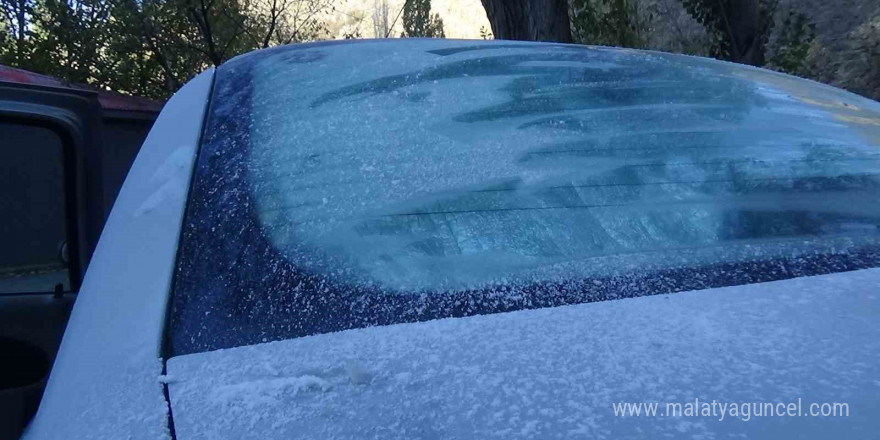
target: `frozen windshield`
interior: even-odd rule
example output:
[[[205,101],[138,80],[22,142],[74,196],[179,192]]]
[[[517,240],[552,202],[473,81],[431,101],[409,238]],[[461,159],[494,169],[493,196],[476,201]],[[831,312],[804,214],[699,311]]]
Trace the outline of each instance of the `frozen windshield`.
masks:
[[[170,316],[169,353],[175,355],[359,327],[749,283],[880,265],[880,115],[877,104],[834,89],[763,71],[690,57],[579,46],[417,40],[293,46],[242,56],[219,68],[185,223]]]

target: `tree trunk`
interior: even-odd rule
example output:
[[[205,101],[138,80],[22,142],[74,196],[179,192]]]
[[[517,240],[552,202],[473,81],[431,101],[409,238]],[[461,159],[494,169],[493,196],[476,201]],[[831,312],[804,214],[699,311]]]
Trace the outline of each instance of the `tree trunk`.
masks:
[[[725,15],[723,19],[726,25],[731,47],[730,52],[730,61],[757,66],[763,66],[765,51],[763,37],[764,29],[761,28],[761,12],[758,0],[730,0],[722,10]]]
[[[206,48],[205,53],[214,66],[219,66],[223,61],[223,54],[218,52],[214,38],[212,27],[209,15],[213,3],[207,3],[203,0],[197,6],[191,3],[188,9],[193,20],[205,44]]]
[[[262,43],[261,48],[268,48],[271,41],[271,38],[274,33],[277,22],[281,13],[278,9],[278,0],[271,0],[271,5],[269,13],[269,20],[268,29],[265,34]]]
[[[763,30],[761,27],[761,14],[759,0],[735,0],[730,2],[732,8],[731,27],[734,33],[734,37],[739,47],[740,54],[740,58],[739,62],[756,66],[760,66],[764,64],[764,52]]]
[[[147,47],[155,60],[160,66],[165,76],[166,88],[168,92],[169,96],[179,89],[180,85],[173,70],[170,65],[168,58],[166,57],[158,37],[158,33],[154,24],[152,17],[148,17],[145,11],[154,9],[148,6],[146,1],[141,1],[139,6],[134,0],[132,0],[131,8],[136,13],[139,18],[143,37],[147,44]]]
[[[19,0],[16,15],[17,34],[15,35],[16,47],[15,59],[18,66],[23,66],[27,62],[26,49],[25,45],[26,43],[26,31],[27,23],[26,19],[28,6],[26,0]]]
[[[481,0],[485,9],[495,38],[509,40],[550,41],[568,43],[572,42],[568,11],[568,0]]]

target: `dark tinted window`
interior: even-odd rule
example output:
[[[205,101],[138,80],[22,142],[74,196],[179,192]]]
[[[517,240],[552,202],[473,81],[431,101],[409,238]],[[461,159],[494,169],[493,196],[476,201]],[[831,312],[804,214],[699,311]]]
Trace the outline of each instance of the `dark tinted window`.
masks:
[[[70,291],[70,285],[66,260],[66,229],[63,152],[61,139],[52,131],[46,128],[15,122],[0,122],[0,206],[3,210],[0,219],[0,294],[52,292],[57,288],[61,291]]]

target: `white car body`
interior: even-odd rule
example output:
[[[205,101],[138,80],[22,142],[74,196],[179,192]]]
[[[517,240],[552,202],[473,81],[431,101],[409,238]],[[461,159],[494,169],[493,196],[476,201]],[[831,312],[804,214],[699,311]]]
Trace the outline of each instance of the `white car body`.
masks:
[[[178,356],[165,363],[162,356],[166,316],[189,189],[215,74],[213,68],[196,77],[169,100],[131,169],[94,253],[37,415],[25,433],[24,439],[171,439],[173,434],[179,440],[231,438],[729,438],[873,438],[880,427],[880,268],[762,283],[576,305],[367,328]],[[847,402],[849,417],[753,417],[749,421],[708,417],[618,417],[611,406],[620,402],[691,402],[695,399],[731,402]],[[729,67],[778,93],[795,93],[784,85],[802,86],[804,111],[830,112],[815,119],[873,130],[880,124],[880,104],[832,88],[746,67]],[[851,108],[832,111],[814,99],[817,95],[836,98]],[[419,42],[449,46],[463,42]]]

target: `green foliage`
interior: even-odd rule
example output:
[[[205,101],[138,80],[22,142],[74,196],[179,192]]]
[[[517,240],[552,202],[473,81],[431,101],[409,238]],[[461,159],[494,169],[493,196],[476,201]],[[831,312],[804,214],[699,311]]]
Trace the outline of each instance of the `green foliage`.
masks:
[[[445,38],[445,34],[443,26],[443,22],[439,15],[431,13],[431,4],[430,0],[406,0],[403,10],[403,26],[404,30],[401,37],[420,37]]]
[[[2,23],[0,27],[0,63],[14,65],[29,66],[31,57],[33,55],[32,30],[29,24],[34,15],[34,0],[0,0],[0,19]]]
[[[17,54],[15,50],[15,41],[6,26],[5,21],[0,24],[0,64],[18,64],[16,58],[15,60]]]
[[[578,43],[636,48],[642,48],[646,46],[647,36],[651,30],[650,24],[653,18],[653,13],[649,10],[643,10],[635,0],[572,0],[570,10],[573,38]]]
[[[105,51],[113,63],[110,69],[113,77],[107,87],[122,92],[161,99],[174,91],[185,81],[209,65],[204,54],[193,48],[198,37],[186,15],[175,8],[175,4],[164,1],[150,0],[114,0],[111,27],[111,38],[106,41]]]
[[[211,65],[218,65],[240,53],[263,47],[320,38],[326,34],[322,13],[332,7],[331,0],[0,0],[0,63],[55,76],[73,82],[154,98],[166,98],[188,79]]]
[[[772,54],[768,60],[767,66],[773,69],[787,73],[800,75],[804,74],[811,45],[816,37],[815,25],[811,23],[805,14],[793,11],[789,11],[780,25],[778,31],[778,35],[771,48]]]
[[[110,15],[111,3],[99,0],[45,0],[36,6],[34,22],[41,38],[33,42],[35,55],[32,60],[33,66],[41,72],[76,83],[104,85],[106,78],[101,76],[109,74],[109,61],[102,49],[111,36],[110,31]]]
[[[481,39],[486,40],[488,40],[493,39],[493,35],[491,31],[492,30],[487,29],[483,26],[481,26],[479,32]]]

